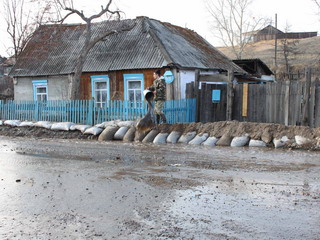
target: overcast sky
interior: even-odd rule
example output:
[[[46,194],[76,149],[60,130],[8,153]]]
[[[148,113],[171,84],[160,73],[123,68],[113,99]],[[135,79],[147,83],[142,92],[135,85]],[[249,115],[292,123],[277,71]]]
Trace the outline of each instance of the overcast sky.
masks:
[[[210,22],[209,15],[206,10],[202,0],[142,0],[114,0],[119,9],[125,12],[126,18],[134,18],[137,16],[145,16],[167,22],[194,30],[205,38],[216,47],[222,45],[210,32]],[[263,17],[274,18],[276,12],[278,15],[278,29],[283,30],[288,23],[291,26],[290,31],[316,31],[320,32],[320,20],[317,14],[317,9],[311,0],[253,0],[252,9],[258,17]],[[101,0],[74,0],[79,9],[83,9],[90,14],[100,10],[101,3],[106,2]],[[0,56],[7,56],[6,49],[11,45],[6,35],[4,20],[0,21]],[[80,19],[72,19],[73,22],[80,22]],[[3,16],[2,11],[0,16]],[[3,0],[0,0],[1,4]]]

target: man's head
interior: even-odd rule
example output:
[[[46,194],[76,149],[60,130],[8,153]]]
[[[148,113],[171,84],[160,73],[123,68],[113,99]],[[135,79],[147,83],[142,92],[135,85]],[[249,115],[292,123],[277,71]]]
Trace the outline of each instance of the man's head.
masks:
[[[158,79],[159,78],[161,74],[160,70],[155,70],[157,71],[154,71],[153,75],[154,79]]]

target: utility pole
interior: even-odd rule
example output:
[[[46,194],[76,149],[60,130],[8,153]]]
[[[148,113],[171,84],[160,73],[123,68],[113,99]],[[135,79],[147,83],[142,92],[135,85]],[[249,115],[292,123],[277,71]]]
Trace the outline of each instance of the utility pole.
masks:
[[[275,75],[275,79],[277,79],[277,32],[275,32],[275,54],[274,59],[275,69],[275,73],[274,71]],[[277,30],[277,12],[275,15],[275,27]]]

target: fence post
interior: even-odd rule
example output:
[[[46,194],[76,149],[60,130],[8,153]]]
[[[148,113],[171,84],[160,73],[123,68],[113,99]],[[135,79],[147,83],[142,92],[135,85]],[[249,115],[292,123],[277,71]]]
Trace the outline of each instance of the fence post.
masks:
[[[291,82],[287,81],[285,83],[285,90],[284,107],[284,122],[287,127],[289,124],[289,104],[290,88],[290,83]]]
[[[320,127],[320,82],[318,78],[315,82],[315,107],[314,114],[315,120],[314,122],[316,128]]]
[[[88,109],[87,124],[89,125],[93,125],[94,111],[94,100],[89,100],[89,106],[88,104],[89,109]]]
[[[306,69],[306,86],[304,96],[303,106],[302,111],[302,125],[305,126],[309,125],[310,121],[309,120],[309,113],[308,115],[309,109],[309,103],[310,95],[311,77],[311,69],[310,67]]]
[[[232,119],[233,101],[233,86],[234,72],[230,70],[228,72],[228,77],[227,94],[227,102],[226,119],[227,121],[231,121]]]
[[[200,74],[200,70],[197,69],[195,72],[195,82],[194,91],[196,102],[195,121],[198,122],[200,121],[200,103],[199,86]]]
[[[3,100],[0,100],[0,119],[4,119],[3,116]]]
[[[247,119],[248,115],[248,83],[243,83],[242,86],[243,89],[242,94],[242,115],[243,119]]]
[[[310,88],[310,93],[309,110],[309,126],[313,128],[315,127],[315,114],[314,116],[315,110],[315,81],[311,83]]]
[[[38,101],[35,101],[35,106],[34,119],[35,121],[39,121],[39,115],[38,114],[39,110],[39,106]]]

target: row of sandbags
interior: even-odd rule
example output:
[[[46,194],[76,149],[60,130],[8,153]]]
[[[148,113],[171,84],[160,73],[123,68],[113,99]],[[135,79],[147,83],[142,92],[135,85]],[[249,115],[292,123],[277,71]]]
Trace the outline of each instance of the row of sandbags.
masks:
[[[203,133],[197,134],[197,131],[190,132],[183,134],[174,130],[170,133],[163,133],[156,129],[152,130],[147,133],[138,133],[133,125],[131,126],[107,126],[104,130],[99,136],[98,140],[103,141],[122,140],[127,142],[136,141],[140,141],[144,143],[151,143],[158,144],[173,143],[171,144],[179,143],[183,143],[192,145],[215,146],[222,146],[241,147],[245,146],[254,147],[266,147],[271,144],[265,142],[261,140],[250,139],[250,135],[246,134],[242,136],[232,137],[227,134],[219,138],[211,136],[207,133]],[[272,143],[275,148],[279,148],[287,146],[291,146],[294,144],[302,146],[312,143],[310,139],[300,136],[295,136],[294,140],[288,138],[285,136],[278,139],[277,138],[273,139]]]
[[[99,135],[98,140],[101,141],[105,141],[120,140],[128,142],[137,141],[145,143],[165,144],[166,143],[183,143],[192,145],[215,146],[222,146],[241,147],[245,146],[254,147],[266,147],[268,143],[261,140],[250,139],[250,135],[246,134],[242,136],[232,137],[226,134],[219,138],[217,137],[211,136],[207,133],[201,133],[199,134],[195,131],[189,132],[184,134],[173,130],[171,133],[163,133],[156,129],[154,129],[146,133],[140,133],[136,130],[134,121],[121,121],[119,120],[103,122],[94,126],[88,125],[75,124],[71,122],[55,122],[43,121],[33,122],[29,121],[9,120],[4,121],[0,119],[0,125],[6,125],[14,127],[40,127],[52,130],[69,131],[73,131],[77,130],[82,132],[84,134]],[[272,142],[275,148],[290,146],[294,144],[301,146],[312,144],[312,140],[309,139],[302,136],[297,136],[293,139],[290,139],[285,136],[281,138],[275,138]],[[320,140],[316,145],[320,145]]]
[[[82,132],[84,134],[99,135],[103,130],[105,128],[109,126],[118,126],[116,127],[130,126],[134,125],[135,121],[122,121],[118,120],[105,122],[98,124],[94,126],[88,125],[77,124],[70,122],[58,122],[40,121],[34,122],[30,121],[10,120],[0,120],[0,125],[5,125],[13,127],[39,127],[48,129],[52,130],[65,131],[73,131],[77,130]]]

